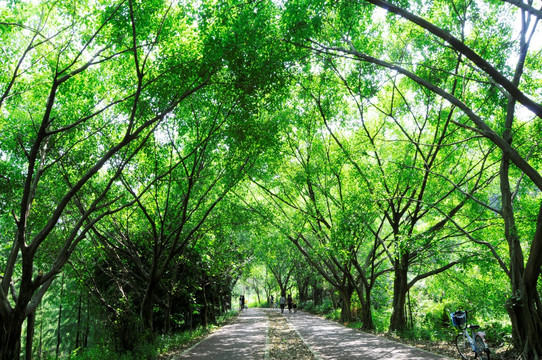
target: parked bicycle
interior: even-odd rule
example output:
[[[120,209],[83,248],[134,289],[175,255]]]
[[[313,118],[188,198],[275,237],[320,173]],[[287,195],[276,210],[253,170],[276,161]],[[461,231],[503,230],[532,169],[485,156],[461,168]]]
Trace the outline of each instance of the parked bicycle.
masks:
[[[484,332],[474,332],[481,327],[478,325],[467,325],[467,316],[470,311],[456,311],[450,314],[453,326],[462,332],[455,337],[455,342],[457,349],[461,356],[461,358],[467,360],[469,355],[474,353],[474,359],[490,360],[490,351],[487,345]],[[472,330],[470,335],[468,329]]]

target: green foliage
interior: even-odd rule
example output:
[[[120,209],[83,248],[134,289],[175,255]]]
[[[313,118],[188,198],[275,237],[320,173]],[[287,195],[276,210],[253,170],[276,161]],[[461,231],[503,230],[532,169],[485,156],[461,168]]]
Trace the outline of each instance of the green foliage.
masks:
[[[512,329],[504,303],[540,305],[540,239],[534,237],[542,199],[539,183],[542,121],[530,112],[540,100],[542,62],[538,49],[526,49],[524,41],[539,34],[532,16],[503,1],[395,1],[398,13],[361,1],[296,0],[288,1],[106,1],[0,1],[0,260],[2,320],[8,322],[15,309],[36,309],[34,352],[51,356],[73,354],[79,359],[150,358],[201,335],[230,307],[235,286],[257,288],[260,301],[251,298],[251,305],[267,305],[267,297],[282,290],[298,295],[305,309],[340,320],[339,301],[352,303],[353,323],[369,312],[376,332],[388,332],[391,319],[399,319],[402,336],[430,340],[450,338],[448,311],[474,308],[472,320],[480,323],[493,344],[507,342]],[[512,290],[525,272],[535,274],[528,301]],[[511,199],[511,215],[501,209],[508,195]],[[444,31],[445,37],[429,30],[428,23]],[[527,110],[520,95],[534,100]],[[448,36],[453,36],[470,51],[463,50]],[[509,167],[503,150],[516,166]],[[488,63],[473,62],[473,54]],[[429,23],[412,22],[414,16]]]
[[[117,359],[122,360],[141,359],[148,360],[155,359],[158,353],[153,344],[138,344],[134,350],[127,352],[120,353],[114,350],[109,345],[99,345],[86,349],[79,349],[70,354],[70,359],[83,360],[112,360]]]

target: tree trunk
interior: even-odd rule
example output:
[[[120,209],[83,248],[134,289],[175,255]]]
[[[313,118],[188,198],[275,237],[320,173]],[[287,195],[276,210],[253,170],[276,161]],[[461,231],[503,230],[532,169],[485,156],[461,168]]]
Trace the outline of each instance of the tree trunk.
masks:
[[[76,338],[75,343],[75,347],[76,349],[80,347],[80,342],[82,327],[81,325],[82,321],[82,304],[83,292],[81,291],[80,293],[78,306],[77,317]]]
[[[542,358],[542,343],[540,340],[540,334],[542,334],[542,306],[540,296],[537,290],[537,279],[540,274],[539,269],[534,281],[528,281],[524,267],[523,255],[519,241],[514,231],[507,231],[506,234],[509,241],[510,255],[510,274],[512,290],[512,294],[505,304],[512,323],[512,332],[515,348],[522,353],[524,359],[529,360],[536,360]],[[542,207],[538,217],[536,233],[533,240],[533,244],[538,244],[542,243]],[[536,247],[532,247],[530,260],[541,255],[532,254],[537,252]],[[541,268],[536,264],[537,269]]]
[[[2,316],[0,328],[0,360],[16,360],[20,359],[21,345],[21,337],[22,327],[25,317],[17,316],[15,311],[11,311],[8,315],[8,317]]]
[[[88,347],[88,340],[90,332],[90,300],[91,299],[87,298],[87,308],[86,306],[87,315],[85,327],[83,342],[83,347],[86,348]]]
[[[33,341],[34,337],[35,321],[36,314],[37,313],[33,312],[28,316],[27,323],[27,328],[25,348],[25,359],[27,360],[31,360],[33,355],[32,351],[33,349]]]
[[[313,299],[314,305],[322,305],[323,301],[323,288],[318,285],[319,284],[314,284],[313,287]]]
[[[260,294],[258,286],[255,285],[254,287],[257,297],[258,304],[259,303],[261,303]]]
[[[40,332],[39,341],[38,354],[38,358],[41,360],[43,355],[43,314],[41,311],[40,322]]]
[[[64,286],[64,274],[62,275],[61,284],[60,294],[59,307],[58,319],[57,328],[57,334],[56,355],[57,360],[60,356],[60,352],[61,338],[62,340],[61,333],[62,311],[63,292]]]
[[[522,248],[515,221],[513,206],[513,197],[510,186],[509,173],[509,156],[503,153],[500,170],[500,182],[502,201],[502,214],[505,225],[505,236],[508,243],[510,259],[510,277],[512,293],[506,303],[506,307],[511,320],[513,340],[516,349],[522,353],[524,360],[536,360],[542,358],[542,341],[539,340],[542,333],[542,307],[537,288],[537,282],[540,275],[540,270],[542,251],[542,205],[539,211],[535,232],[528,261],[525,264]],[[507,129],[503,136],[510,144],[512,140],[511,132]]]
[[[542,313],[540,309],[542,309],[539,295],[536,289],[527,289],[522,283],[519,289],[513,293],[506,303],[507,310],[509,314],[512,324],[514,344],[516,348],[523,354],[523,359],[528,360],[537,360],[542,358],[542,343],[540,340],[540,334],[542,334]]]
[[[154,302],[153,298],[156,286],[158,282],[154,277],[150,277],[149,281],[146,288],[141,307],[140,313],[142,324],[144,329],[150,331],[151,334],[153,331],[153,310]]]
[[[171,291],[168,291],[167,296],[167,305],[165,321],[164,326],[164,333],[168,334],[171,333],[171,311],[173,304],[173,296]]]
[[[372,315],[371,294],[371,289],[365,286],[365,301],[362,303],[361,314],[362,329],[368,331],[374,330],[375,328]]]
[[[308,300],[308,294],[309,282],[307,278],[303,278],[305,279],[298,279],[297,283],[299,294],[299,300],[302,304]]]
[[[203,306],[201,314],[201,319],[203,327],[207,327],[208,323],[208,304],[206,292],[206,287],[205,283],[206,281],[204,279],[204,285],[203,283],[202,288]]]
[[[343,323],[351,322],[353,319],[351,308],[351,299],[353,291],[354,290],[350,287],[348,286],[340,290],[341,302],[341,312],[340,321]]]
[[[405,315],[406,296],[408,289],[408,254],[403,254],[400,259],[396,260],[394,284],[393,301],[393,310],[390,321],[390,331],[402,331],[407,328],[406,313]]]

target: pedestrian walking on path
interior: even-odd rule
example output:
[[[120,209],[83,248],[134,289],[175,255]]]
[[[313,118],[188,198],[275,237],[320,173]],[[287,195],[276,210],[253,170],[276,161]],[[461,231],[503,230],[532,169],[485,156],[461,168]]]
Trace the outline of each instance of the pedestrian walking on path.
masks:
[[[282,314],[284,311],[284,310],[286,302],[285,294],[283,293],[281,296],[279,303],[280,304],[281,312]]]

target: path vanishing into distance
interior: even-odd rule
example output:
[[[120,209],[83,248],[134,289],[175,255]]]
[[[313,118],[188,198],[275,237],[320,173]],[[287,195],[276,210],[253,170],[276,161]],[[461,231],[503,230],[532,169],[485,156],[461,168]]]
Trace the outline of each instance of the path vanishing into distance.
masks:
[[[284,315],[277,309],[248,308],[241,313],[234,322],[224,326],[180,354],[169,359],[314,359],[356,359],[379,360],[394,359],[415,360],[446,359],[450,358],[398,343],[384,338],[346,327],[334,322],[303,312],[289,313],[286,309]]]

